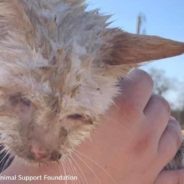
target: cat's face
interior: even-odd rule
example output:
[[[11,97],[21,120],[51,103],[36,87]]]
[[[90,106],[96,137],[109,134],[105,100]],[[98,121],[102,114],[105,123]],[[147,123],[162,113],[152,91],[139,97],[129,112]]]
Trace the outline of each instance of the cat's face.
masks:
[[[25,159],[25,160],[38,162],[51,161],[56,161],[65,156],[87,135],[93,126],[94,116],[93,118],[91,114],[87,113],[87,108],[85,113],[85,109],[82,111],[80,107],[77,108],[71,107],[71,111],[65,111],[66,109],[62,108],[60,101],[62,97],[55,96],[55,94],[49,96],[41,94],[39,97],[35,95],[24,94],[17,90],[16,93],[11,92],[8,94],[1,94],[1,101],[4,102],[1,106],[0,122],[1,130],[1,134],[2,140],[16,155]]]
[[[74,71],[72,67],[65,72],[58,74],[60,79],[58,82],[57,69],[56,67],[52,74],[43,79],[43,77],[47,71],[41,67],[41,74],[36,67],[36,69],[30,71],[14,67],[14,70],[10,72],[8,67],[5,77],[6,81],[1,87],[0,102],[0,126],[1,142],[8,146],[11,152],[27,161],[36,162],[41,162],[56,161],[63,158],[69,154],[83,139],[87,137],[97,122],[100,115],[104,113],[112,102],[112,99],[115,95],[117,91],[117,87],[115,87],[115,80],[94,73],[90,74],[88,69],[80,65],[79,70]],[[85,73],[80,73],[82,71]]]

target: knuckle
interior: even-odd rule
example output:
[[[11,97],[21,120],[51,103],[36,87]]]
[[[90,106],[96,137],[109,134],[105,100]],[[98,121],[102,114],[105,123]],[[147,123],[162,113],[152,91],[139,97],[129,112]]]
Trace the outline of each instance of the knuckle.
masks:
[[[125,102],[121,104],[123,105],[119,107],[119,115],[125,119],[126,119],[127,122],[130,122],[135,125],[136,124],[138,124],[143,121],[144,116],[139,107],[140,106],[136,106],[134,102],[135,101],[132,101],[128,99],[123,101]],[[118,109],[117,107],[116,109]]]
[[[168,129],[174,137],[175,138],[177,147],[180,147],[183,141],[183,139],[180,126],[179,127],[179,122],[178,122],[175,120],[170,120],[168,125]]]
[[[152,148],[152,138],[149,133],[146,133],[144,134],[140,137],[138,138],[135,145],[134,146],[134,150],[137,154],[142,155],[143,155]]]
[[[143,80],[144,80],[151,86],[153,86],[153,82],[154,84],[153,80],[149,74],[143,70],[139,69],[136,69],[133,71],[135,76],[136,76],[136,79],[138,77],[142,79]]]
[[[170,106],[167,100],[161,96],[157,95],[153,95],[152,98],[152,100],[156,102],[159,106],[165,109],[168,113],[169,115],[171,111],[171,110]]]

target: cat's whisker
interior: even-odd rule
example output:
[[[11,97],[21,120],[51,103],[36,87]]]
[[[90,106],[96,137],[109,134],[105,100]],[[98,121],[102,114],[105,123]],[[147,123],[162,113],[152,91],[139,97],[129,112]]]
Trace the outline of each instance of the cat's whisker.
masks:
[[[7,150],[4,148],[0,151],[0,154],[4,152],[5,151]]]
[[[1,165],[4,160],[8,155],[9,154],[7,150],[4,150],[4,152],[1,152],[4,154],[2,160],[1,158],[0,163]]]
[[[15,157],[10,155],[6,162],[8,166],[12,161],[13,161]]]
[[[70,162],[70,160],[71,159],[67,158],[67,164],[69,168],[71,175],[74,176],[75,174],[73,170],[73,168]]]
[[[66,170],[68,174],[69,172],[69,175],[71,171],[68,163],[68,159],[67,158],[65,159],[66,165]]]
[[[60,164],[59,160],[58,160],[53,163],[56,163],[58,166]]]
[[[0,161],[0,166],[2,164],[3,165],[1,169],[1,173],[3,170],[4,172],[4,170],[7,165],[5,164],[8,164],[9,160],[9,159],[11,156],[10,152],[8,151],[10,150],[5,149],[7,150],[4,150],[5,155],[3,155],[3,157]],[[3,173],[0,174],[1,175]],[[6,161],[6,159],[7,159],[7,160]]]
[[[79,180],[79,178],[77,170],[71,159],[71,156],[69,156],[65,159],[67,159],[68,165],[70,168],[70,169],[72,176],[77,177],[77,180],[75,180],[75,184],[79,184],[77,183],[81,184]]]
[[[77,176],[77,177],[78,179],[78,175],[76,168],[74,164],[72,164],[72,159],[71,161],[70,157],[68,157],[69,163],[73,171],[74,176]],[[79,180],[77,179],[76,183],[77,182],[78,184]]]
[[[73,167],[78,178],[77,182],[78,180],[80,184],[83,184],[84,177],[81,175],[80,176],[81,172],[76,165],[76,162],[75,164],[72,158],[71,159],[71,154],[69,157],[70,157],[70,162]]]
[[[64,176],[66,176],[66,172],[64,162],[63,163],[62,161],[61,166],[63,170]],[[67,184],[67,180],[65,180],[65,184]]]
[[[77,158],[78,156],[78,158],[88,169],[95,177],[95,178],[99,181],[97,182],[101,184],[101,180],[97,175],[96,173],[95,175],[95,173],[91,167],[90,168],[89,164],[86,164],[88,163],[84,161],[84,158],[81,158],[81,156],[75,152],[74,153],[74,154]]]
[[[0,175],[1,176],[4,170],[5,166],[6,161],[3,165],[3,168],[2,166]],[[8,160],[8,159],[7,158],[7,160]]]
[[[57,166],[59,175],[63,175],[63,172],[61,171],[60,164],[63,164],[58,161],[56,161],[57,165],[55,166]]]
[[[88,184],[88,181],[85,175],[83,170],[82,170],[80,166],[72,156],[70,157],[73,162],[76,166],[78,170],[80,173],[81,175],[82,173],[81,177],[82,181],[83,184]],[[83,181],[84,181],[84,182],[83,183]]]
[[[112,175],[111,175],[101,166],[94,160],[91,158],[90,158],[84,154],[76,150],[72,151],[76,153],[77,153],[77,154],[86,159],[95,165],[104,172],[104,175],[105,173],[107,177],[108,176],[114,184],[117,184],[117,180],[116,182],[115,177],[114,179]]]

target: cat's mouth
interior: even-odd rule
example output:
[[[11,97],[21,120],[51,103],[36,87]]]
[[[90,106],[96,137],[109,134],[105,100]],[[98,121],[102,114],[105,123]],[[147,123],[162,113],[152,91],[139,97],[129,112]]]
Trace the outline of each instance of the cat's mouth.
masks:
[[[28,163],[33,164],[46,163],[58,162],[67,155],[67,154],[60,150],[39,149],[33,148],[35,149],[31,148],[33,149],[28,149],[21,152],[20,150],[13,151],[15,156],[16,157],[21,158],[19,159],[23,160]]]
[[[44,152],[31,152],[27,155],[27,159],[32,162],[39,163],[57,162],[62,158],[62,154],[61,153],[57,151],[54,151],[50,153]]]

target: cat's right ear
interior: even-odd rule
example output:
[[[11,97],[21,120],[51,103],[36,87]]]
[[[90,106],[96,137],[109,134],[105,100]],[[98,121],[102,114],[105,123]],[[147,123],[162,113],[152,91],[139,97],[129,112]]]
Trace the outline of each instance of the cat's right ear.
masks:
[[[174,56],[179,55],[184,53],[184,43],[171,40],[155,36],[143,35],[133,34],[125,32],[119,29],[108,29],[104,34],[103,38],[104,42],[104,44],[101,48],[99,56],[99,60],[106,64],[106,65],[113,66],[119,65],[134,64],[165,58]]]

